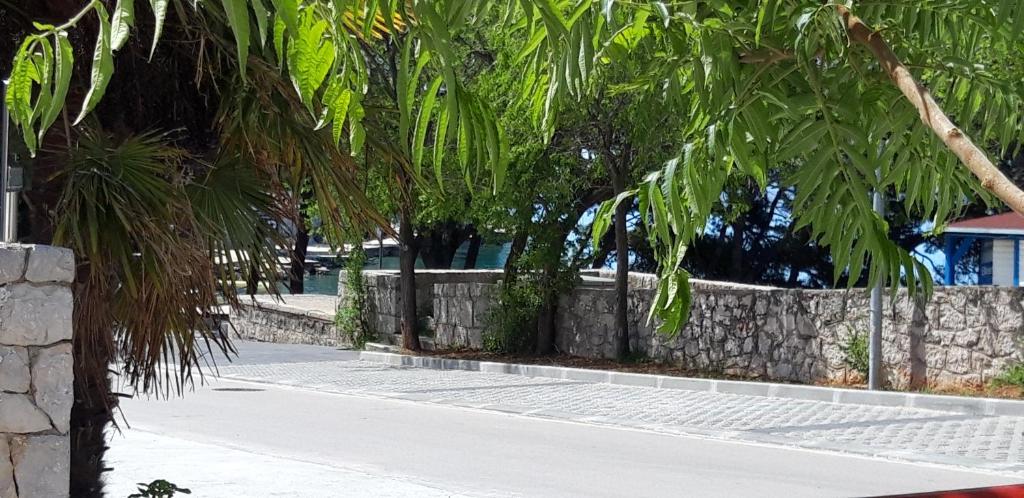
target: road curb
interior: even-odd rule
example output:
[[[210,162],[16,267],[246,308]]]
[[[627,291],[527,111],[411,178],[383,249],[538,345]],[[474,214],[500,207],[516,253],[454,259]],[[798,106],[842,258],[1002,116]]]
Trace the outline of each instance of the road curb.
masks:
[[[549,366],[490,362],[407,355],[375,351],[361,351],[359,360],[396,366],[446,370],[472,371],[628,386],[696,391],[849,404],[922,409],[973,415],[1008,416],[1024,416],[1024,401],[893,392],[874,392],[862,390],[788,384],[692,378]]]

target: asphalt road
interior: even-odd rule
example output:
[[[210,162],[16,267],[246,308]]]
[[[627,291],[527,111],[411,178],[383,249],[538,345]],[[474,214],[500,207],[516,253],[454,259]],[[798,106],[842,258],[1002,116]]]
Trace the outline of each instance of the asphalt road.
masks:
[[[123,496],[135,482],[164,478],[193,490],[193,496],[302,496],[585,496],[589,497],[652,496],[863,496],[1014,483],[1014,478],[940,466],[900,463],[887,460],[675,435],[538,418],[474,409],[220,379],[177,400],[126,400],[122,406],[131,428],[111,439],[111,496]],[[280,362],[280,352],[298,361],[337,360],[346,354],[317,348],[254,352],[242,350],[248,361]]]

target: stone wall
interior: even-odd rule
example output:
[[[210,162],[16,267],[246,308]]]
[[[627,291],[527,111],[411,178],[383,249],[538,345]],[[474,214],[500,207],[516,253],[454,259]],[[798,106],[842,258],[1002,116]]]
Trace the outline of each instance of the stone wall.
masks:
[[[366,293],[367,315],[372,334],[381,342],[394,342],[392,337],[400,333],[401,296],[399,290],[399,272],[395,270],[368,270],[363,273]],[[435,290],[440,286],[459,283],[490,284],[498,281],[502,275],[501,270],[464,270],[460,271],[438,270],[416,270],[417,306],[418,314],[422,321],[421,325],[444,334],[448,333],[448,329],[437,323],[436,318],[443,311],[435,308],[438,304]],[[339,298],[343,300],[347,291],[345,278],[342,274],[339,281]],[[467,323],[459,323],[459,327],[474,327],[471,316]]]
[[[72,325],[73,300],[70,285],[75,273],[74,257],[70,250],[51,247],[0,244],[0,498],[51,498],[68,496],[70,447],[68,431],[73,398]]]
[[[258,296],[256,300],[243,302],[241,306],[231,312],[231,325],[239,338],[264,342],[320,345],[338,347],[352,347],[351,339],[340,333],[335,326],[335,298],[331,296],[303,295],[285,296],[283,302],[279,302],[268,296]]]
[[[860,376],[847,365],[845,349],[853,336],[869,334],[869,298],[864,290],[816,290],[784,289],[694,280],[690,321],[673,337],[657,332],[657,322],[648,326],[646,317],[654,295],[655,276],[639,275],[632,277],[628,312],[631,334],[631,350],[652,358],[671,361],[698,370],[719,372],[743,377],[802,382],[847,382]],[[889,383],[896,387],[970,385],[985,383],[1024,359],[1024,289],[997,287],[938,287],[928,302],[916,302],[903,291],[883,303],[883,361]],[[603,289],[581,288],[560,302],[558,337],[560,349],[570,354],[592,357],[613,357],[617,344],[613,326],[614,294],[611,286]]]
[[[436,284],[433,289],[433,324],[435,335],[435,346],[447,348],[483,349],[483,335],[488,314],[494,300],[497,284],[477,282],[454,282],[452,283]]]
[[[690,322],[672,336],[657,331],[657,323],[647,324],[647,316],[657,282],[655,275],[631,274],[628,313],[631,351],[647,357],[667,361],[700,371],[715,372],[747,378],[810,383],[854,381],[861,375],[847,365],[845,349],[856,334],[866,336],[869,330],[868,295],[862,290],[808,290],[776,288],[694,280]],[[942,386],[983,384],[1024,359],[1024,289],[996,287],[938,287],[929,302],[915,303],[903,292],[884,303],[883,355],[888,381],[892,386],[923,385]],[[556,345],[561,352],[584,357],[614,358],[618,343],[614,328],[615,296],[611,272],[586,271],[582,282],[560,299],[556,322]],[[450,278],[447,283],[433,286],[433,322],[437,348],[482,347],[486,314],[493,302],[494,283],[471,278]],[[389,324],[397,319],[397,308],[388,308],[395,313],[388,316]]]

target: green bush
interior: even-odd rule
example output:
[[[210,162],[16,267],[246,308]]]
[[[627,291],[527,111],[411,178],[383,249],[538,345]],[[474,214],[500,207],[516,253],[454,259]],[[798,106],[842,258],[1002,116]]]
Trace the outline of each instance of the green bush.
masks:
[[[368,342],[373,338],[368,326],[365,313],[366,299],[366,290],[362,272],[366,259],[365,253],[360,247],[352,250],[345,264],[345,280],[346,292],[344,300],[340,303],[335,315],[335,324],[340,333],[351,341],[355,349],[363,349]]]
[[[530,350],[533,343],[537,317],[542,303],[542,297],[535,283],[530,279],[520,279],[513,283],[500,285],[495,306],[491,308],[485,320],[485,329],[483,335],[483,344],[486,351],[505,354],[526,352]]]
[[[134,493],[128,496],[128,498],[171,498],[178,494],[191,494],[190,490],[185,488],[181,488],[174,484],[162,479],[158,479],[148,483],[138,483],[138,493]]]
[[[844,363],[851,368],[867,378],[869,374],[869,346],[868,339],[866,334],[856,333],[849,337],[842,349],[844,353]]]
[[[1017,363],[1008,368],[1008,369],[992,380],[992,385],[999,387],[1000,386],[1011,386],[1024,387],[1024,363]]]

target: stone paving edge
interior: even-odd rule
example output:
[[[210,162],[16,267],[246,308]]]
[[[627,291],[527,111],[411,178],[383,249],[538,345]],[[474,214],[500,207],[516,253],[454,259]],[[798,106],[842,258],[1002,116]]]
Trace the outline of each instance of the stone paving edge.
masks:
[[[912,408],[973,415],[1006,416],[1024,416],[1024,401],[897,392],[875,392],[852,389],[787,384],[680,377],[549,366],[450,359],[374,351],[361,351],[359,360],[396,366],[444,370],[460,370],[619,385],[710,392],[847,404]]]

